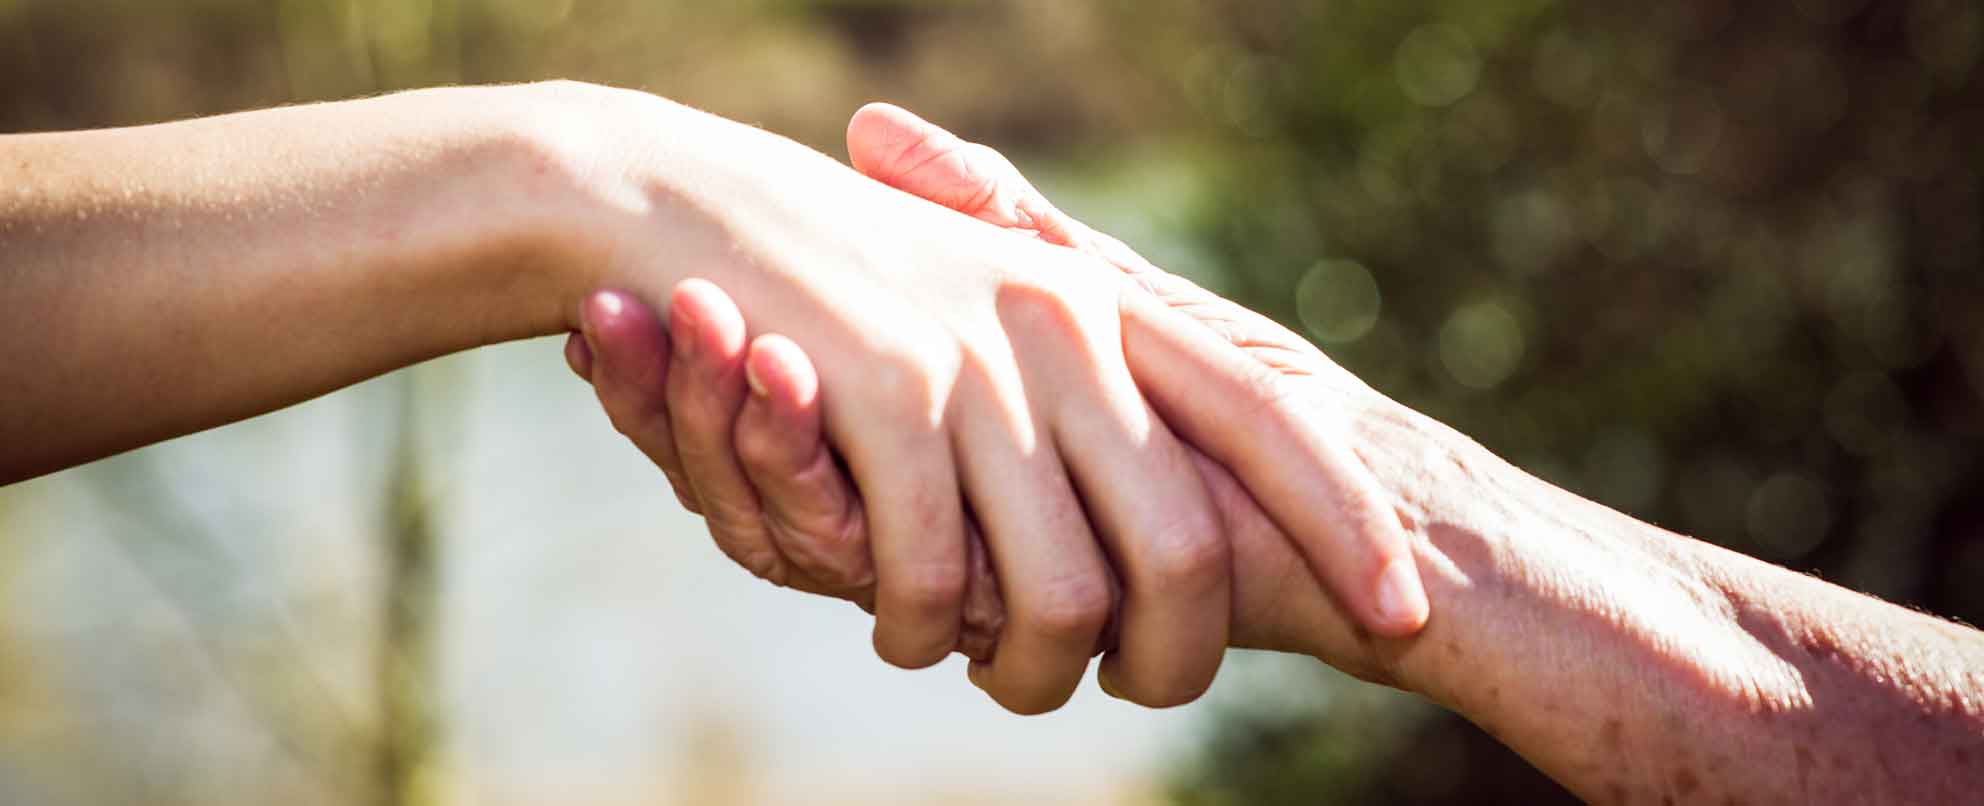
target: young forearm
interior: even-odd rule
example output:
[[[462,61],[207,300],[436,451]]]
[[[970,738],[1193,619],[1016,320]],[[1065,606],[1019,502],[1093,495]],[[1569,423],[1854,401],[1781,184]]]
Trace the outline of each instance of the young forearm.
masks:
[[[0,390],[0,484],[269,410],[408,364],[467,347],[561,329],[566,319],[548,264],[556,260],[542,235],[574,203],[572,182],[541,134],[539,100],[506,88],[434,90],[352,102],[270,110],[140,128],[0,137]]]
[[[1419,528],[1421,565],[1437,615],[1423,636],[1393,658],[1398,681],[1466,715],[1587,800],[1604,803],[1713,802],[1812,802],[1812,797],[1857,802],[1950,802],[1976,787],[1974,765],[1984,761],[1984,635],[1646,525],[1533,479],[1462,440],[1453,440],[1446,475],[1405,508]]]

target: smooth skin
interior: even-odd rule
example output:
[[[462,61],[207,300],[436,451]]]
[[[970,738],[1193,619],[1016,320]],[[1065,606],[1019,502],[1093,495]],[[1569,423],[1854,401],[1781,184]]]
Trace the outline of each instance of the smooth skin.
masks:
[[[0,477],[7,483],[285,406],[411,363],[484,344],[580,329],[588,290],[616,287],[644,306],[659,305],[690,277],[716,282],[750,318],[698,319],[693,304],[670,327],[709,337],[675,343],[695,388],[736,389],[741,376],[725,368],[753,331],[786,333],[816,350],[824,437],[841,446],[848,476],[864,490],[877,654],[905,668],[934,664],[960,643],[978,525],[987,565],[997,568],[1005,616],[985,686],[1003,706],[1031,714],[1065,702],[1109,626],[1118,585],[1141,593],[1126,600],[1118,649],[1130,683],[1154,702],[1193,697],[1216,673],[1229,619],[1229,547],[1188,452],[1142,398],[1126,366],[1121,325],[1127,283],[1088,255],[993,227],[880,184],[787,139],[629,90],[556,84],[442,89],[125,129],[0,136]],[[685,406],[670,431],[682,474],[729,556],[776,582],[789,570],[749,510],[732,510],[720,491],[738,480],[720,411]],[[1371,622],[1373,630],[1407,634],[1425,621],[1423,611]],[[1360,538],[1402,552],[1396,523]],[[686,285],[685,294],[715,295],[715,286]]]
[[[1522,473],[1459,434],[1376,393],[1284,327],[1146,264],[1119,244],[1066,220],[1058,223],[1152,292],[1123,319],[1130,366],[1152,403],[1201,453],[1194,456],[1233,544],[1233,645],[1301,652],[1370,680],[1421,693],[1476,722],[1586,800],[1598,803],[1955,803],[1977,794],[1984,757],[1984,633],[1905,609],[1633,520]],[[820,378],[797,342],[765,334],[744,357],[753,392],[734,420],[734,445],[766,512],[782,513],[781,548],[822,572],[860,567],[859,482],[836,474],[821,430]],[[1344,445],[1407,527],[1416,565],[1440,614],[1413,640],[1371,638],[1311,574],[1299,573],[1301,544],[1323,536],[1282,513],[1316,505],[1300,486],[1338,477],[1336,445]],[[687,398],[625,394],[617,367],[666,367],[668,359],[631,336],[645,321],[630,307],[567,352],[609,406],[628,400],[656,412]],[[972,156],[912,177],[870,170],[872,176],[953,205],[961,197],[946,188],[1000,183],[999,193],[1035,194],[1006,163]],[[889,109],[890,123],[918,133],[930,125]],[[1311,431],[1335,434],[1342,442],[1306,438]]]

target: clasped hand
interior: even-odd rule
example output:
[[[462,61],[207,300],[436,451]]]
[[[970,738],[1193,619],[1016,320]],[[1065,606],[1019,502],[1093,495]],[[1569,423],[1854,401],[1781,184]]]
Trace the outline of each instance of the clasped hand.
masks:
[[[1346,444],[1345,416],[1293,407],[1288,391],[1323,376],[1354,395],[1370,392],[1291,332],[1162,271],[1054,208],[995,151],[965,142],[897,108],[874,105],[855,115],[847,138],[854,167],[878,183],[853,192],[895,195],[879,205],[900,218],[847,221],[826,255],[755,239],[747,226],[723,234],[766,265],[802,267],[825,260],[903,268],[923,276],[874,275],[867,285],[832,284],[822,272],[797,295],[769,292],[770,283],[685,281],[670,292],[665,325],[633,294],[607,290],[587,297],[566,356],[593,385],[612,422],[661,467],[684,506],[703,515],[716,542],[737,563],[774,583],[853,601],[877,615],[876,650],[889,663],[926,666],[954,650],[971,657],[970,679],[1010,711],[1051,711],[1071,696],[1092,654],[1106,653],[1098,676],[1110,694],[1155,707],[1190,702],[1210,685],[1226,645],[1309,651],[1368,678],[1386,676],[1367,635],[1406,636],[1424,624],[1428,610],[1408,544],[1391,505]],[[946,260],[920,259],[919,244],[979,247],[930,251]],[[805,211],[789,210],[779,226],[808,228]],[[950,298],[927,294],[945,287],[968,289]]]

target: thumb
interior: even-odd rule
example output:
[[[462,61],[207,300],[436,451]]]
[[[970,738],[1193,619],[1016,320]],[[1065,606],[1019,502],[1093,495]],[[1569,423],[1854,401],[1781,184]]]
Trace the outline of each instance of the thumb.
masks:
[[[1137,383],[1157,412],[1182,438],[1234,473],[1276,525],[1296,543],[1316,578],[1323,581],[1356,620],[1371,632],[1388,637],[1406,637],[1424,626],[1430,611],[1407,536],[1384,490],[1342,439],[1342,424],[1331,419],[1331,410],[1300,407],[1287,391],[1288,376],[1179,311],[1151,297],[1128,297],[1123,313],[1125,354]]]
[[[884,103],[871,103],[858,110],[849,123],[847,136],[850,159],[856,170],[879,182],[1000,227],[1033,230],[1050,243],[1077,248],[1087,248],[1086,229],[1051,205],[1001,153],[989,147],[966,141],[900,107]]]

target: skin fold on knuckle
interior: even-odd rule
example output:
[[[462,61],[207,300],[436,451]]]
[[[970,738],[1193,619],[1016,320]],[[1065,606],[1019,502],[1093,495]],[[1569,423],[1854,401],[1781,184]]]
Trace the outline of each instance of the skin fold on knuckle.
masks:
[[[1034,632],[1055,645],[1080,644],[1084,652],[1090,648],[1095,637],[1104,628],[1111,615],[1111,593],[1106,581],[1085,575],[1078,575],[1055,580],[1028,595],[1022,603],[1017,603],[1011,616],[1017,628]]]
[[[1142,551],[1140,573],[1130,579],[1132,586],[1141,582],[1143,589],[1130,591],[1137,596],[1193,595],[1209,592],[1231,576],[1232,547],[1211,513],[1200,510],[1180,515],[1155,526],[1150,533],[1141,536]]]
[[[964,568],[947,563],[927,563],[892,573],[883,568],[878,580],[884,605],[916,619],[940,618],[958,611],[961,607],[966,591]]]
[[[996,294],[995,304],[998,317],[1005,330],[1016,339],[1023,339],[1051,348],[1086,351],[1092,338],[1093,323],[1087,321],[1076,299],[1077,290],[1047,284],[1028,278],[1011,278],[1002,283]]]
[[[955,369],[946,370],[937,358],[910,353],[899,355],[882,355],[865,362],[862,371],[860,398],[854,401],[854,410],[870,412],[869,417],[903,434],[909,439],[933,438],[942,425],[942,410],[948,386],[946,376],[955,376]]]
[[[773,477],[795,474],[798,470],[797,462],[793,457],[794,449],[787,437],[769,427],[743,427],[752,419],[742,418],[734,436],[733,446],[740,463],[754,475]]]
[[[823,522],[797,524],[779,507],[772,507],[767,516],[781,536],[780,543],[791,561],[809,575],[826,583],[846,588],[867,587],[875,582],[874,566],[867,548],[865,529],[858,510],[830,525]]]
[[[732,540],[719,536],[716,543],[727,557],[757,577],[780,587],[787,587],[791,578],[791,570],[777,551],[769,548]],[[718,535],[720,529],[712,523],[710,528],[713,535]]]

